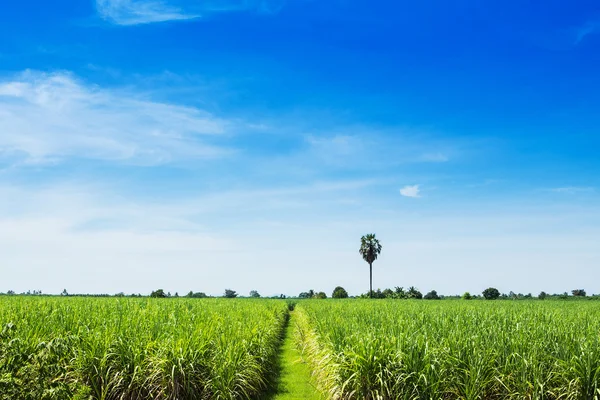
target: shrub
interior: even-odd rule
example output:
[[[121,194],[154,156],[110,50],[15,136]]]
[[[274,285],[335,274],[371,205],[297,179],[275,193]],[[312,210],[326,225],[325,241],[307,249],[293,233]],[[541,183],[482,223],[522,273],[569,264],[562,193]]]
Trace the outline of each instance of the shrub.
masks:
[[[490,288],[485,289],[482,293],[485,299],[488,300],[494,300],[500,297],[500,292],[495,288],[490,287]]]
[[[439,300],[440,298],[435,290],[432,290],[424,296],[424,299],[431,300]]]
[[[167,296],[163,289],[159,289],[152,292],[151,291],[150,297],[157,298],[166,298]]]
[[[334,298],[349,298],[348,293],[343,287],[339,286],[334,289],[334,290],[331,297]]]

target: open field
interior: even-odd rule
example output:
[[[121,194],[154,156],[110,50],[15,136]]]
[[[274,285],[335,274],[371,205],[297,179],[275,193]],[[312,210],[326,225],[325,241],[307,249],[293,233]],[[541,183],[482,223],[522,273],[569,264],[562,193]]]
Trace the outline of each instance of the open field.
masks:
[[[287,305],[284,301],[203,299],[118,299],[2,297],[0,301],[0,399],[177,399],[219,399],[254,398],[266,388],[276,358],[281,335],[287,316]]]
[[[16,297],[3,296],[0,303],[0,399],[116,399],[131,400],[154,399],[304,399],[556,399],[591,400],[600,397],[600,307],[592,301],[523,301],[303,300],[298,302],[288,326],[289,310],[285,301],[254,299],[167,299]]]
[[[374,399],[592,399],[600,397],[600,309],[595,302],[491,301],[442,301],[438,302],[345,300],[324,302],[312,301],[299,303],[296,310],[299,323],[296,335],[323,391],[327,392],[331,398]]]

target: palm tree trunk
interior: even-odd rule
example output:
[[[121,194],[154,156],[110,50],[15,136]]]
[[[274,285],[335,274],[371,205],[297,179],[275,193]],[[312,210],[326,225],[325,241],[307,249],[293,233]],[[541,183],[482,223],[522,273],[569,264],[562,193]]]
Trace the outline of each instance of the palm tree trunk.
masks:
[[[370,269],[370,286],[369,297],[372,298],[373,291],[372,288],[372,263],[369,263]]]

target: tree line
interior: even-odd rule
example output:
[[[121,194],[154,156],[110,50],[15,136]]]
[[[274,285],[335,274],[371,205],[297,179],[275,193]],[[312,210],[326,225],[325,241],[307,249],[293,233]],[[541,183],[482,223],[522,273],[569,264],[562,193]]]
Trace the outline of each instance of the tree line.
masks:
[[[218,296],[208,295],[204,292],[189,291],[187,294],[180,296],[177,291],[172,294],[161,289],[154,290],[149,294],[134,293],[127,295],[122,292],[115,294],[102,294],[70,293],[65,289],[58,296],[68,297],[141,297],[164,298],[246,298],[295,299],[325,299],[329,298],[338,299],[350,298],[399,299],[431,300],[450,299],[475,300],[479,299],[490,300],[567,299],[573,299],[582,298],[600,300],[600,294],[587,295],[586,289],[574,289],[569,292],[549,294],[544,291],[535,296],[530,293],[525,294],[512,292],[502,294],[498,289],[491,287],[486,289],[479,294],[473,294],[466,292],[461,295],[438,295],[437,290],[432,290],[424,295],[414,286],[407,288],[400,287],[380,289],[354,296],[350,296],[346,289],[340,286],[336,286],[330,295],[322,291],[316,291],[312,289],[300,293],[296,296],[281,294],[264,297],[256,290],[250,291],[248,295],[244,296],[231,289],[225,289],[222,295]],[[5,294],[0,291],[0,295],[37,296],[57,296],[50,294],[43,294],[41,290],[36,290],[18,293],[9,289]]]

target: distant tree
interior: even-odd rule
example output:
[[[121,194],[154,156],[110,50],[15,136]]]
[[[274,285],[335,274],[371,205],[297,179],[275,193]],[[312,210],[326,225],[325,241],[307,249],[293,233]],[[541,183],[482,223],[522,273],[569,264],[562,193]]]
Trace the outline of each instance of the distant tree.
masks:
[[[432,290],[424,296],[424,299],[431,300],[439,300],[440,298],[435,290]]]
[[[334,290],[331,297],[334,298],[348,298],[348,293],[343,287],[339,286],[334,289]]]
[[[375,234],[368,234],[361,237],[361,246],[359,252],[365,261],[369,264],[370,272],[370,287],[369,292],[372,296],[372,266],[373,262],[377,259],[378,255],[381,253],[382,247],[378,240],[376,239]]]
[[[255,290],[251,290],[249,294],[251,296],[249,297],[255,298],[259,298],[261,297],[259,293]]]
[[[547,297],[548,297],[548,294],[546,292],[542,291],[538,296],[538,299],[543,300]]]
[[[487,300],[493,300],[497,299],[500,295],[500,292],[495,288],[490,287],[490,288],[485,289],[482,293],[483,297]]]
[[[12,290],[8,290],[7,293],[7,295],[15,295],[15,292]]]
[[[407,293],[407,297],[410,299],[422,299],[423,296],[420,291],[413,286],[412,286],[408,289]]]
[[[319,292],[314,295],[315,300],[316,299],[326,299],[327,297],[326,293],[324,292]]]
[[[471,300],[472,298],[471,294],[469,292],[465,292],[462,296],[462,299],[465,300]]]
[[[385,288],[387,289],[384,289],[382,293],[381,293],[383,298],[388,298],[392,299],[395,298],[395,294],[393,290],[389,288]]]
[[[375,291],[371,291],[366,295],[365,295],[361,297],[367,298],[382,299],[386,298],[380,288]]]
[[[222,297],[229,298],[236,298],[238,295],[236,291],[228,289],[225,289],[224,296]]]
[[[167,296],[163,289],[157,289],[159,290],[152,291],[150,295],[150,297],[155,298],[166,298]]]
[[[301,292],[298,296],[298,298],[305,299],[306,299],[310,298],[310,294],[307,292]]]
[[[576,289],[571,291],[572,295],[576,297],[585,297],[586,295],[586,291],[583,289]]]
[[[403,299],[406,298],[406,294],[403,288],[404,287],[395,287],[395,291],[394,289],[395,294],[395,298],[399,299]]]
[[[174,297],[176,298],[180,297],[179,296],[178,292],[175,292]]]
[[[125,297],[125,296],[124,292],[120,292],[116,294],[115,293],[115,297]]]
[[[65,289],[61,292],[61,296],[67,296],[69,295],[66,289]]]
[[[203,292],[195,292],[191,291],[187,293],[185,297],[192,298],[207,298],[208,296]]]

